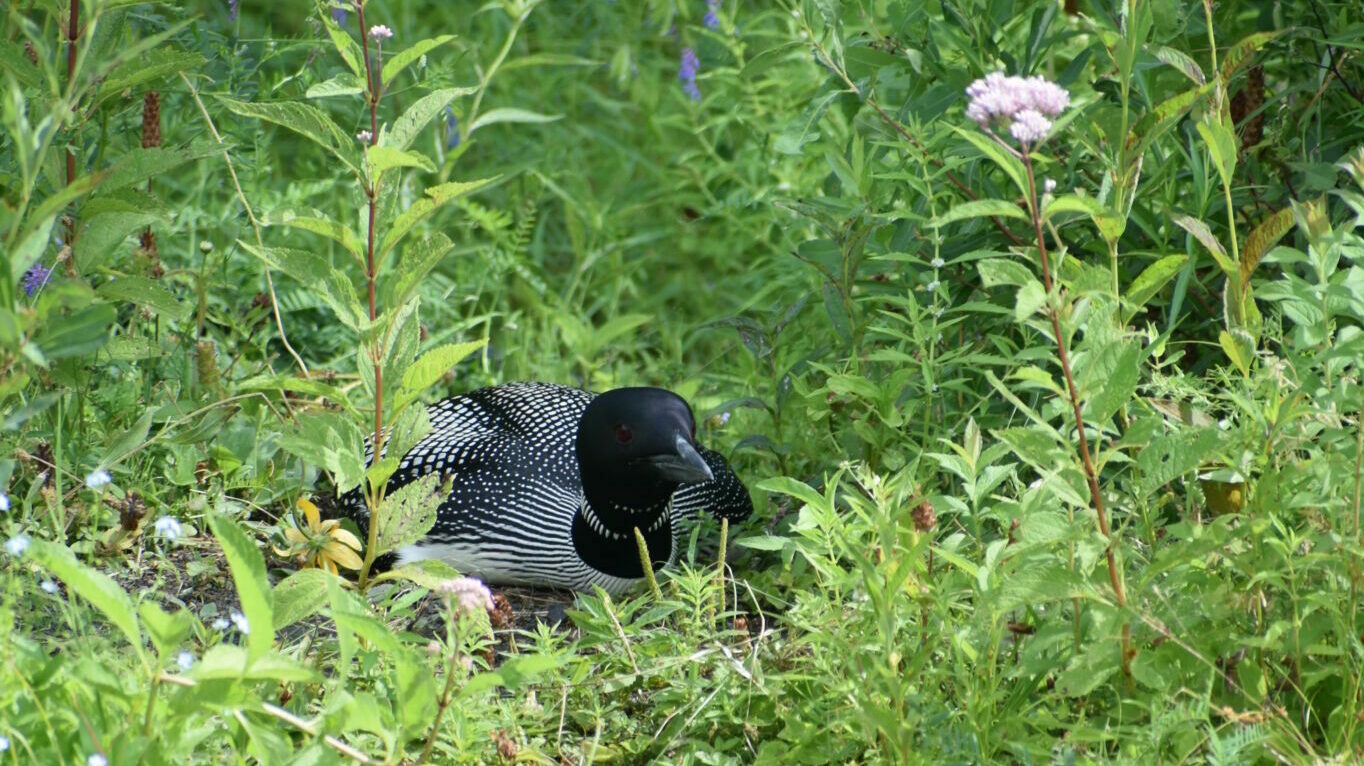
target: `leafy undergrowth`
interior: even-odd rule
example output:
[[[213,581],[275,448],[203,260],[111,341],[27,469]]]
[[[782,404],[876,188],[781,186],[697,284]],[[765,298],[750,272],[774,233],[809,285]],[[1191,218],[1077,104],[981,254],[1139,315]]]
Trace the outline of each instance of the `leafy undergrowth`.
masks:
[[[1364,140],[1364,63],[1354,54],[1364,15],[1356,3],[1012,2],[654,0],[614,3],[327,1],[306,9],[87,0],[5,4],[0,36],[0,456],[0,764],[343,763],[1349,763],[1364,758],[1364,419]],[[393,461],[366,464],[365,440],[378,434],[397,455],[429,428],[421,403],[491,383],[531,379],[602,388],[644,384],[670,387],[693,403],[700,441],[725,453],[753,492],[756,514],[727,535],[709,518],[656,590],[624,596],[513,591],[492,594],[434,564],[377,573],[374,562],[430,528],[436,479],[382,496]],[[365,531],[315,515],[308,501],[360,486],[377,521]]]

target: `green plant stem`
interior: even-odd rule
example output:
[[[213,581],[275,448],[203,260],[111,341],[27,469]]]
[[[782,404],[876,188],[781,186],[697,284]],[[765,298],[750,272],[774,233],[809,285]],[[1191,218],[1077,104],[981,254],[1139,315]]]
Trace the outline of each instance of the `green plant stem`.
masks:
[[[68,27],[66,37],[68,45],[67,52],[67,71],[68,91],[74,94],[75,90],[74,81],[78,55],[77,41],[80,33],[79,24],[80,0],[71,0],[68,15]],[[74,183],[76,174],[76,157],[69,141],[65,154],[65,178],[67,187]],[[66,243],[74,245],[77,228],[73,215],[67,222],[67,234]],[[75,110],[73,109],[73,121],[75,118]]]
[[[453,695],[458,655],[458,642],[452,648],[447,667],[447,678],[440,698],[438,702],[438,709],[421,754],[416,763],[421,764],[428,762],[439,732],[439,728],[444,714],[449,706],[450,700]],[[447,601],[447,614],[452,607]]]
[[[727,543],[729,528],[729,518],[721,518],[721,524],[720,545],[717,560],[717,576],[719,596],[718,601],[718,614],[722,619],[726,608],[726,577]]]
[[[1029,201],[1040,260],[1043,280],[1048,299],[1048,315],[1058,349],[1058,358],[1062,369],[1077,430],[1080,455],[1099,529],[1106,542],[1105,556],[1115,600],[1119,608],[1126,608],[1127,600],[1123,579],[1118,564],[1106,508],[1088,443],[1083,420],[1078,389],[1072,373],[1070,361],[1059,318],[1059,311],[1053,301],[1053,283],[1045,240],[1031,156],[1026,148],[1022,155],[1027,175]],[[1122,629],[1122,667],[1125,675],[1130,675],[1130,623],[1124,621]]]
[[[662,594],[653,571],[652,563],[645,538],[638,527],[633,527],[642,569],[646,579],[655,598],[661,600]]]
[[[148,694],[148,699],[144,718],[143,735],[144,738],[151,739],[152,733],[153,715],[160,685],[160,672],[153,674],[152,680]]]

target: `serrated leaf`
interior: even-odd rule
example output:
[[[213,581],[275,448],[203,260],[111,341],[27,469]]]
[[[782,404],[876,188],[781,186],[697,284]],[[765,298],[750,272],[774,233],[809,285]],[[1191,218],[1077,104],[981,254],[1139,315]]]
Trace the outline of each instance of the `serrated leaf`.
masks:
[[[325,257],[315,253],[287,248],[270,247],[260,248],[243,240],[238,240],[238,245],[255,255],[272,268],[282,272],[315,291],[341,322],[358,333],[363,333],[369,324],[367,315],[348,277],[330,265]]]
[[[358,95],[364,92],[363,81],[353,73],[342,73],[320,83],[316,83],[308,88],[305,94],[305,98],[314,99]]]
[[[1246,337],[1238,337],[1245,334],[1232,331],[1224,330],[1219,333],[1219,344],[1228,357],[1242,374],[1248,376],[1255,352],[1254,344]]]
[[[453,242],[443,233],[437,232],[421,238],[404,249],[400,265],[392,281],[391,305],[405,304],[428,275],[453,247]]]
[[[1240,277],[1242,290],[1248,285],[1253,274],[1264,254],[1295,225],[1292,207],[1286,207],[1260,221],[1246,239],[1241,249]]]
[[[1195,470],[1214,453],[1222,437],[1215,428],[1189,428],[1180,430],[1172,434],[1156,437],[1137,453],[1138,474],[1141,478],[1141,491],[1144,496],[1149,496],[1162,487],[1178,478]]]
[[[977,262],[976,269],[981,278],[982,286],[987,288],[1010,285],[1015,286],[1022,286],[1034,278],[1030,270],[1022,264],[1002,257],[985,259]]]
[[[406,68],[430,51],[454,39],[455,35],[448,34],[422,40],[416,43],[384,62],[382,72],[382,82],[385,87]]]
[[[293,228],[297,228],[324,236],[336,242],[362,262],[364,258],[364,245],[358,235],[348,227],[330,218],[298,215],[285,209],[266,217],[262,222],[266,225],[281,225]]]
[[[1047,296],[1044,288],[1040,281],[1030,278],[1022,284],[1017,292],[1013,314],[1015,322],[1021,322],[1031,317],[1046,304]]]
[[[106,191],[140,184],[160,174],[177,169],[183,169],[184,165],[195,160],[221,153],[224,149],[214,141],[197,141],[186,147],[154,147],[133,149],[122,152],[119,157],[100,177],[100,185]]]
[[[388,580],[404,579],[429,590],[436,590],[442,582],[458,577],[460,573],[448,564],[439,559],[423,559],[383,572],[372,580],[375,584]]]
[[[105,283],[96,290],[97,295],[112,302],[125,302],[144,307],[167,319],[178,322],[189,316],[192,308],[178,299],[170,291],[154,280],[137,276],[124,276]]]
[[[99,349],[109,340],[109,329],[118,315],[115,309],[107,303],[99,302],[71,312],[58,322],[48,322],[35,333],[32,342],[49,361],[83,356]]]
[[[447,372],[469,355],[480,349],[486,344],[485,339],[460,343],[445,344],[431,349],[424,353],[403,373],[401,386],[395,401],[395,407],[401,408],[418,397],[423,392],[438,381]]]
[[[394,220],[383,240],[376,257],[381,260],[409,233],[416,224],[450,201],[483,188],[499,180],[500,176],[469,182],[451,182],[428,188],[424,197],[414,203]]]
[[[446,499],[441,489],[441,477],[434,473],[428,473],[411,482],[400,487],[387,495],[373,521],[377,526],[376,557],[416,542],[425,536],[435,524],[438,506]]]
[[[142,636],[133,603],[127,593],[110,577],[80,562],[67,546],[43,540],[33,540],[28,555],[65,584],[70,591],[80,596],[101,612],[125,637],[139,656],[143,653]]]
[[[417,100],[397,119],[379,141],[379,145],[400,149],[406,149],[421,131],[456,98],[477,92],[477,88],[468,87],[438,89]]]
[[[339,577],[320,568],[309,568],[296,571],[276,584],[271,592],[274,626],[278,630],[293,624],[316,613],[325,607],[328,582]]]
[[[366,155],[372,175],[376,176],[391,168],[398,167],[417,167],[429,172],[436,172],[435,163],[423,154],[409,150],[401,150],[384,146],[374,146],[367,149]]]
[[[1089,360],[1085,370],[1084,393],[1087,409],[1085,420],[1104,425],[1123,405],[1130,401],[1140,380],[1140,374],[1145,355],[1141,345],[1132,339],[1104,344]]]
[[[357,140],[344,131],[325,113],[310,104],[287,101],[259,103],[245,102],[221,96],[214,97],[235,114],[263,120],[288,128],[316,144],[340,160],[357,176],[361,175],[361,158]]]
[[[86,221],[74,246],[74,256],[77,268],[83,273],[101,265],[134,233],[141,231],[150,225],[161,220],[160,216],[147,213],[108,213],[94,216]]]
[[[957,204],[941,215],[933,219],[929,224],[935,228],[939,228],[960,220],[982,217],[1005,217],[1028,221],[1028,217],[1018,205],[1001,200],[989,199],[982,199]]]
[[[552,122],[562,119],[562,115],[547,115],[523,109],[507,107],[490,110],[480,115],[471,123],[467,134],[471,135],[480,128],[499,123],[545,123]]]
[[[209,526],[219,542],[229,566],[237,592],[242,612],[246,619],[248,630],[246,637],[248,663],[265,656],[273,646],[273,605],[263,555],[257,546],[236,522],[216,512],[208,515]]]
[[[166,49],[150,50],[140,59],[123,64],[112,71],[100,85],[96,93],[96,102],[122,95],[125,91],[148,82],[197,68],[205,62],[205,58],[197,53],[189,53]]]

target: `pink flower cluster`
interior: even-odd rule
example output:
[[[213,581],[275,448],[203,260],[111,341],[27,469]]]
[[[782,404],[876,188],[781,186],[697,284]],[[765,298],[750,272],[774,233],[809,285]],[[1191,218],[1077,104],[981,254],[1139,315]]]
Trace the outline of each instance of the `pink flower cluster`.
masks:
[[[495,611],[490,590],[480,581],[474,578],[466,577],[458,577],[440,583],[438,591],[450,597],[456,612],[462,614],[475,613],[479,610],[490,612]]]
[[[971,100],[966,112],[968,117],[986,129],[996,125],[1007,125],[1010,134],[1023,145],[1033,145],[1045,139],[1052,126],[1052,119],[1060,114],[1069,104],[1069,94],[1064,88],[1039,76],[1027,78],[1006,75],[997,71],[973,82],[966,91]]]

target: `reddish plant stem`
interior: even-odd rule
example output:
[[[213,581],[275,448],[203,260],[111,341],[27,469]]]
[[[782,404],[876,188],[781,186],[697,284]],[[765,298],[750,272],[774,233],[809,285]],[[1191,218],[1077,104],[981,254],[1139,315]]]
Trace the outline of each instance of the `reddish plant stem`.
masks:
[[[1022,156],[1027,175],[1029,201],[1041,266],[1044,287],[1048,296],[1048,315],[1058,348],[1058,355],[1076,425],[1079,443],[1079,450],[1099,529],[1106,541],[1105,556],[1115,600],[1121,609],[1127,606],[1125,588],[1116,558],[1107,511],[1101,492],[1082,417],[1078,388],[1073,377],[1069,356],[1059,320],[1059,310],[1050,300],[1053,288],[1048,252],[1045,243],[1039,201],[1037,195],[1034,171],[1029,152],[1025,146]],[[1124,623],[1122,630],[1122,666],[1125,674],[1130,674],[1130,624]]]
[[[68,88],[74,93],[74,77],[77,61],[77,42],[79,35],[79,24],[80,0],[71,0],[68,16],[67,40],[68,44],[67,58],[68,70]],[[69,187],[74,181],[76,174],[76,157],[69,144],[66,150],[66,183]],[[70,218],[67,223],[67,244],[74,244],[76,229],[74,218]]]
[[[369,318],[373,324],[377,319],[376,292],[377,274],[375,256],[376,223],[378,190],[376,181],[370,178],[364,188],[368,205],[368,224],[366,258],[366,275]],[[366,98],[369,108],[371,124],[369,146],[375,146],[378,137],[377,109],[381,94],[381,83],[374,70],[369,51],[367,30],[362,1],[356,0],[355,5],[360,32],[366,75]],[[370,354],[373,365],[375,391],[373,447],[371,465],[379,461],[384,447],[383,412],[383,355],[377,335],[370,347]],[[378,525],[374,516],[383,488],[370,488],[371,519],[368,528],[366,553],[361,570],[359,584],[362,589],[366,586],[369,572],[375,558]]]

